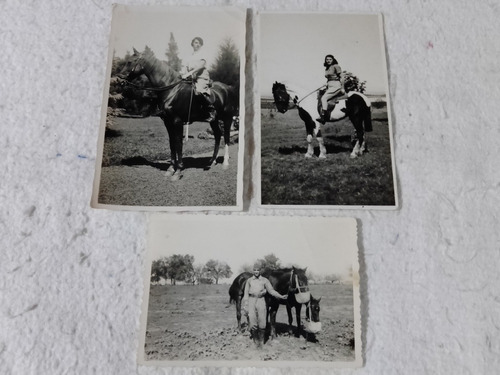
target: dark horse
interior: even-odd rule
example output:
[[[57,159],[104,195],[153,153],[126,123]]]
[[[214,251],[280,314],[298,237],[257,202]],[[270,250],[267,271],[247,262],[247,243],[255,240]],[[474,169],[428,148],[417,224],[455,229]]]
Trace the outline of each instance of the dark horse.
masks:
[[[268,294],[265,296],[270,326],[270,338],[276,338],[276,314],[281,303],[285,304],[287,309],[289,328],[289,333],[293,333],[293,324],[292,307],[295,307],[297,329],[296,336],[300,336],[301,324],[301,309],[303,304],[309,307],[306,311],[306,320],[310,320],[314,322],[319,322],[319,303],[320,299],[314,299],[310,294],[308,290],[308,282],[305,273],[305,269],[301,269],[294,267],[274,270],[265,269],[261,274],[265,277],[269,279],[274,289],[281,294],[288,295],[287,300],[278,300]],[[249,272],[244,272],[235,278],[229,290],[230,299],[230,303],[234,302],[236,306],[236,313],[238,329],[241,329],[241,302],[243,298],[244,290],[246,282],[253,274]],[[301,298],[307,298],[307,300],[296,301]]]
[[[172,176],[172,180],[178,180],[184,167],[182,154],[183,150],[183,124],[197,121],[205,121],[207,113],[203,99],[194,94],[193,82],[182,80],[179,72],[175,71],[164,62],[157,59],[149,48],[141,53],[134,49],[134,53],[124,68],[128,72],[127,81],[145,73],[152,86],[151,90],[157,91],[158,105],[161,111],[160,115],[168,131],[171,156],[171,163],[166,175]],[[224,122],[224,136],[225,146],[224,167],[228,167],[229,159],[228,147],[230,142],[230,130],[233,119],[238,113],[239,93],[232,87],[219,82],[213,82],[211,89],[217,116],[210,124],[213,131],[215,142],[213,155],[205,169],[209,169],[216,161],[219,149],[222,132],[219,126],[219,121]]]
[[[274,82],[272,89],[275,104],[279,113],[284,113],[289,109],[297,107],[300,118],[304,121],[306,128],[308,147],[305,157],[308,158],[312,157],[314,153],[312,142],[314,135],[318,142],[320,149],[320,153],[319,158],[326,158],[326,151],[321,132],[321,122],[316,119],[319,114],[316,96],[312,95],[315,91],[305,94],[282,83]],[[361,155],[367,150],[366,146],[365,133],[372,131],[371,112],[370,103],[368,98],[362,94],[352,90],[352,87],[346,82],[345,89],[349,96],[347,99],[343,99],[338,102],[332,110],[329,110],[329,121],[337,121],[342,119],[348,117],[355,129],[355,137],[356,141],[350,157],[355,158]]]

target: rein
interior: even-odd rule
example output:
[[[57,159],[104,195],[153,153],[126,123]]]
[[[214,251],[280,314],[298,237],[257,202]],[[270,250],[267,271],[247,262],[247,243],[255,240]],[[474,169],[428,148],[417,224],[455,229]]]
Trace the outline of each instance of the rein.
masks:
[[[127,80],[128,79],[123,79],[126,83],[138,89],[149,91],[159,92],[160,91],[166,91],[180,84],[184,80],[181,80],[169,85],[158,87],[143,87],[132,82]]]
[[[309,93],[309,94],[306,95],[301,99],[296,102],[295,103],[295,99],[294,101],[295,105],[297,105],[302,101],[314,93],[319,91],[324,85],[323,85]]]
[[[299,275],[295,274],[295,288],[292,288],[292,285],[294,273],[292,270],[290,278],[290,283],[289,292],[298,293],[302,293],[300,289],[304,289],[305,291],[309,290],[307,286],[303,286],[301,287],[298,280],[298,276]]]

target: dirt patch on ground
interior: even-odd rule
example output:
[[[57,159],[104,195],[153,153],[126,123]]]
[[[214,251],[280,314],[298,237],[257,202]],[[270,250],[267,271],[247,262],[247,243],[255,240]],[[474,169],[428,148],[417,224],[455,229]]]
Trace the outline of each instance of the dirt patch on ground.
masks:
[[[321,310],[322,332],[306,341],[305,335],[296,336],[295,330],[290,336],[288,329],[286,309],[282,306],[277,313],[277,338],[273,340],[266,339],[266,343],[263,349],[257,350],[246,329],[243,333],[237,329],[235,307],[229,304],[228,285],[212,285],[178,286],[151,286],[145,346],[145,359],[150,360],[218,361],[250,360],[255,361],[354,361],[354,327],[352,293],[352,287],[343,285],[312,285],[311,290],[314,296],[321,296]],[[302,319],[305,313],[303,309]]]

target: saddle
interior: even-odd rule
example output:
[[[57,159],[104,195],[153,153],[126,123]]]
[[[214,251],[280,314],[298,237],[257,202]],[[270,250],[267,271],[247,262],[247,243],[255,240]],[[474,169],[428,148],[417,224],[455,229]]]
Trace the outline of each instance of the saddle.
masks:
[[[326,119],[329,119],[331,115],[339,101],[336,97],[331,98],[327,103],[328,104],[327,108],[323,110],[321,99],[324,94],[325,94],[326,90],[326,88],[318,90],[317,99],[317,109],[319,114],[320,114],[325,110],[325,114],[324,117],[320,116],[317,120],[323,123],[326,122]],[[345,112],[343,108],[342,110],[344,112]]]

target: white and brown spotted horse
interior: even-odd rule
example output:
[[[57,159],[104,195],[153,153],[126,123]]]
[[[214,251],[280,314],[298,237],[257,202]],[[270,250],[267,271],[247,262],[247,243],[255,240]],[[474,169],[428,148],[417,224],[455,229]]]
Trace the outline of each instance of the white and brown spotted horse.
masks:
[[[318,101],[314,94],[317,90],[305,94],[301,91],[279,82],[275,82],[272,89],[275,104],[277,109],[280,113],[284,113],[290,109],[297,108],[300,118],[304,121],[306,129],[308,148],[305,157],[310,159],[314,154],[314,150],[312,142],[314,136],[318,142],[320,151],[319,158],[323,159],[326,158],[326,150],[321,132],[321,121],[317,118],[319,114]],[[372,132],[371,109],[371,105],[369,99],[364,95],[355,91],[350,91],[351,87],[346,84],[346,91],[349,98],[340,100],[333,108],[328,110],[328,121],[334,122],[348,117],[353,125],[355,130],[355,138],[356,142],[350,155],[351,158],[355,158],[363,154],[367,150],[365,136],[365,132]]]

